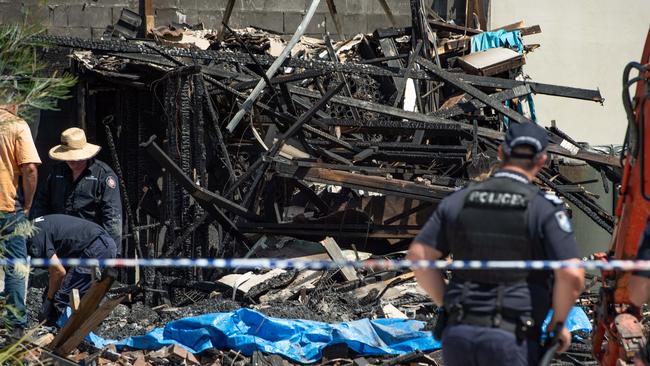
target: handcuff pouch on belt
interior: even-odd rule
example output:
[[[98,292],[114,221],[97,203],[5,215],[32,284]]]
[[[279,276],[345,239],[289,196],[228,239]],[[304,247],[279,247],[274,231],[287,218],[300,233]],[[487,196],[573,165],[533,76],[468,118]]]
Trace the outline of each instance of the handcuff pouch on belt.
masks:
[[[529,313],[523,313],[513,317],[504,318],[504,312],[502,308],[503,292],[504,288],[501,284],[497,290],[497,296],[494,313],[490,314],[479,314],[468,312],[464,304],[467,296],[468,288],[468,283],[464,283],[460,300],[447,309],[441,307],[438,311],[438,317],[434,331],[434,338],[441,340],[443,331],[447,325],[462,324],[474,325],[487,327],[498,328],[508,331],[513,331],[518,341],[522,341],[526,339],[535,338],[536,333],[535,322]],[[478,323],[476,319],[482,319]]]

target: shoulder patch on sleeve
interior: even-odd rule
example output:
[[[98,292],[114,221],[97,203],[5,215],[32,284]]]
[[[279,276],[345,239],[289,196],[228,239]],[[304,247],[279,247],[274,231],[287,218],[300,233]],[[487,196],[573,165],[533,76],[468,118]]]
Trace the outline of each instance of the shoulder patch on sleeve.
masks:
[[[544,198],[556,205],[563,205],[564,203],[564,201],[556,195],[552,193],[544,193]]]
[[[564,211],[557,211],[554,215],[559,227],[564,231],[568,233],[572,233],[572,228],[570,220],[567,215]]]
[[[106,184],[109,188],[114,189],[116,188],[117,184],[116,179],[111,176],[108,176],[106,179]]]

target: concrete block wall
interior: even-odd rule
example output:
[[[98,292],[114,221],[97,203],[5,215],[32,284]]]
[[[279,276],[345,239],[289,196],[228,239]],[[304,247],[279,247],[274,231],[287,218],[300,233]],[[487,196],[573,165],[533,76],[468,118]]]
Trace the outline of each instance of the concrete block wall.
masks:
[[[39,22],[45,26],[50,34],[88,38],[101,36],[106,26],[113,23],[119,18],[122,7],[138,12],[141,5],[139,0],[0,0],[0,23]],[[237,0],[229,23],[233,27],[243,27],[251,25],[286,34],[293,34],[312,0]],[[227,0],[153,0],[157,26],[170,24],[172,21],[193,24],[203,22],[206,28],[217,29],[222,19]],[[343,31],[346,36],[361,32],[373,32],[376,28],[391,26],[378,0],[333,0],[343,24]],[[318,10],[307,31],[307,35],[320,35],[327,31],[337,37],[337,32],[328,10],[326,0],[321,0]],[[387,0],[400,27],[410,24],[410,8],[408,0]]]

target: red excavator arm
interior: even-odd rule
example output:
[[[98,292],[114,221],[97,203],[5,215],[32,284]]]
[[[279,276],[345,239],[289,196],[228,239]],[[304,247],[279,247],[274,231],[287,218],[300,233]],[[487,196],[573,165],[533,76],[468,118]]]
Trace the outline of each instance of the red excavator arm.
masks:
[[[599,258],[605,261],[609,258],[620,259],[635,259],[640,239],[650,213],[650,41],[649,30],[640,64],[634,61],[626,66],[623,78],[623,101],[628,117],[628,126],[625,143],[622,180],[615,214],[617,220],[610,252],[595,254]],[[630,304],[628,286],[630,274],[620,271],[603,271],[600,300],[595,309],[594,331],[592,335],[593,352],[600,364],[608,366],[623,365],[631,361],[634,355],[641,345],[645,344],[645,338],[640,320],[641,316],[639,309]],[[635,99],[630,99],[629,90],[632,86],[636,86]]]

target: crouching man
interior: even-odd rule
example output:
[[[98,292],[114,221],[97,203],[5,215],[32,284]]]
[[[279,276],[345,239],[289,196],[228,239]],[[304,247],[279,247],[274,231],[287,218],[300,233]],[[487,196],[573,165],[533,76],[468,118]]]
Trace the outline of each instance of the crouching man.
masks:
[[[56,261],[60,258],[83,258],[108,259],[116,257],[116,245],[110,234],[98,224],[77,217],[59,214],[54,214],[35,218],[34,223],[38,230],[36,234],[30,240],[30,254],[36,258],[47,258],[54,261],[49,267],[49,282],[39,316],[39,321],[45,321],[49,325],[54,324],[60,315],[70,303],[70,294],[73,289],[77,289],[81,297],[91,287],[93,267],[65,267]]]

